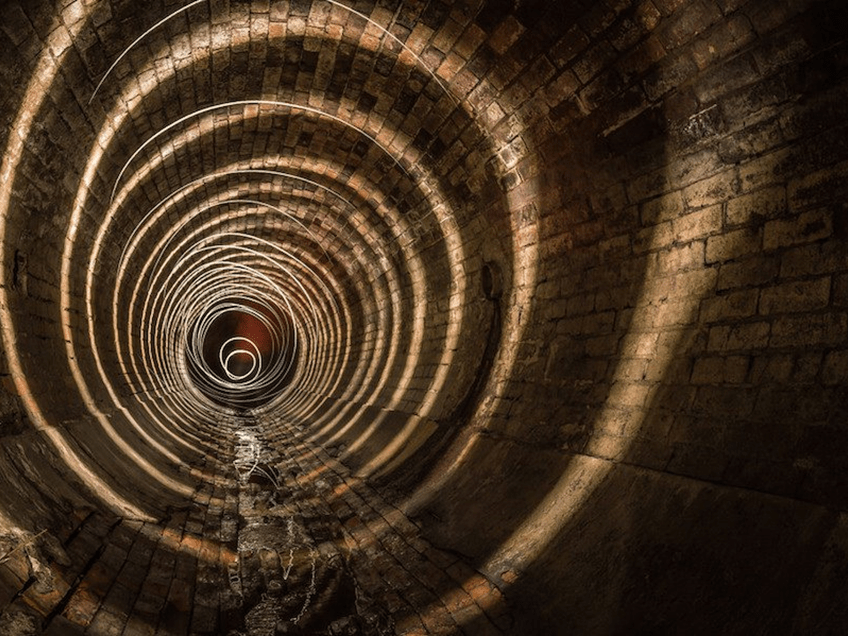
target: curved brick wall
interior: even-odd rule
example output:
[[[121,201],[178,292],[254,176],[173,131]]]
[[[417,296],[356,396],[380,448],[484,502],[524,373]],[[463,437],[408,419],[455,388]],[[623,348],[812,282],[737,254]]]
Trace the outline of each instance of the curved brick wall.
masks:
[[[846,239],[846,11],[840,2],[823,0],[463,1],[285,0],[155,2],[10,0],[0,5],[0,222],[2,378],[0,405],[0,632],[12,634],[399,634],[840,633],[848,624],[844,602],[846,569],[848,266]]]

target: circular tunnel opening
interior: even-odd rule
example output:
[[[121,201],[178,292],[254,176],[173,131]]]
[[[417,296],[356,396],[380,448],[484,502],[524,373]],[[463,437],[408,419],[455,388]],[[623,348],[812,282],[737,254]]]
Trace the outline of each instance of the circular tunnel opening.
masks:
[[[218,405],[240,409],[255,408],[266,404],[279,396],[289,383],[297,368],[297,341],[296,330],[290,318],[278,307],[268,302],[233,297],[222,300],[204,309],[187,331],[185,357],[191,380],[196,388]]]

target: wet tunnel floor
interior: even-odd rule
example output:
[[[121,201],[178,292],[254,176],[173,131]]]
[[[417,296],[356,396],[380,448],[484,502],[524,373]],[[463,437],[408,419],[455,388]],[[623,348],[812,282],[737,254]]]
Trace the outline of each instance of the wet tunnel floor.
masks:
[[[218,458],[187,469],[207,479],[189,503],[158,524],[122,519],[93,512],[80,513],[69,535],[49,541],[38,537],[10,552],[0,566],[1,634],[10,636],[90,634],[96,636],[186,635],[271,636],[278,634],[341,635],[433,634],[479,636],[504,633],[511,622],[501,591],[459,557],[424,541],[414,523],[322,449],[306,443],[294,428],[275,421],[273,426],[240,426],[223,439]]]

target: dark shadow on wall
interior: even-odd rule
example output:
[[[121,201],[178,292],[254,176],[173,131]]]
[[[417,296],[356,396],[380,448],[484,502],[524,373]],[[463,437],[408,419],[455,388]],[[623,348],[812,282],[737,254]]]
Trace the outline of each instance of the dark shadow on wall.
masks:
[[[814,555],[823,555],[825,540],[837,517],[830,511],[799,502],[748,491],[714,487],[708,484],[619,463],[535,562],[506,593],[518,621],[513,634],[573,633],[578,634],[780,634],[789,632],[798,602],[817,564]]]
[[[844,241],[846,134],[848,67],[844,35],[832,26],[845,23],[845,8],[838,2],[812,4],[806,13],[767,34],[746,53],[761,64],[756,84],[729,91],[719,101],[719,129],[697,144],[715,150],[737,178],[722,201],[722,228],[714,242],[707,241],[707,268],[716,270],[716,285],[701,297],[645,411],[645,419],[627,453],[506,594],[518,619],[513,634],[737,634],[842,633],[848,626],[845,577],[848,546],[844,519],[848,447],[846,432],[846,272],[848,265]],[[751,12],[774,9],[759,3],[749,3]]]

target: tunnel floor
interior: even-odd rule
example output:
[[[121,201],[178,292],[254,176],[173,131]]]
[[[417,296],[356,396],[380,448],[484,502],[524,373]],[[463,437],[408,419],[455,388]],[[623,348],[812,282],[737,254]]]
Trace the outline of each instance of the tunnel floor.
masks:
[[[0,633],[7,635],[186,635],[271,636],[277,634],[475,634],[501,634],[512,622],[500,590],[473,569],[462,556],[440,550],[422,537],[416,524],[324,450],[305,441],[293,427],[281,421],[223,424],[218,457],[182,469],[205,478],[192,499],[155,524],[79,509],[67,536],[35,538],[10,550],[0,567],[3,591]]]

